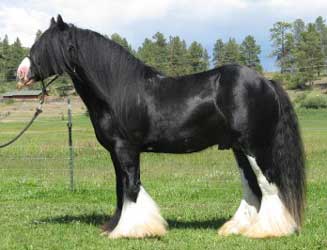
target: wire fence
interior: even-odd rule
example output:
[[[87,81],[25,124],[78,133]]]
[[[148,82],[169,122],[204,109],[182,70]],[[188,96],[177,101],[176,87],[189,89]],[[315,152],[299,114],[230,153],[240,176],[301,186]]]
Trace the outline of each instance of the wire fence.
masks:
[[[61,98],[61,102],[57,99],[55,105],[48,101],[53,106],[51,111],[58,108],[62,110],[60,113],[67,113],[64,118],[57,115],[50,115],[45,117],[41,117],[23,137],[12,146],[5,148],[0,151],[0,161],[1,159],[0,170],[2,175],[12,172],[17,172],[22,173],[26,172],[39,174],[43,172],[51,173],[52,172],[60,173],[67,176],[70,180],[70,189],[74,190],[74,156],[76,156],[76,160],[80,167],[77,174],[90,173],[91,169],[85,167],[91,156],[93,160],[97,158],[98,163],[102,162],[100,168],[104,169],[103,164],[109,161],[108,154],[97,143],[90,124],[82,125],[77,123],[73,130],[73,124],[71,120],[71,111],[67,112],[66,98]],[[33,101],[16,101],[8,105],[4,104],[0,105],[0,143],[7,141],[17,134],[34,111],[26,110],[27,109],[33,109],[37,104],[37,100]],[[73,141],[71,136],[74,134],[79,135],[83,135],[83,137],[76,137],[76,148],[73,148]],[[79,99],[74,97],[74,102],[83,107]],[[78,115],[84,115],[80,111]],[[99,163],[97,167],[99,170]]]
[[[49,110],[45,111],[27,133],[13,145],[0,150],[0,171],[1,179],[15,183],[21,188],[29,189],[46,190],[49,186],[58,187],[57,183],[61,183],[68,190],[108,190],[108,182],[110,189],[114,189],[115,184],[115,174],[109,154],[97,141],[89,119],[86,115],[81,100],[75,96],[72,100],[73,117],[72,122],[72,135],[73,149],[69,144],[67,105],[67,98],[56,99],[55,104],[48,100],[44,107],[52,106]],[[189,161],[184,161],[184,156],[177,156],[181,159],[174,162],[170,155],[146,154],[142,161],[142,177],[152,179],[162,179],[168,182],[178,178],[183,179],[187,178],[192,180],[187,182],[195,188],[202,189],[208,188],[208,183],[215,183],[221,179],[238,180],[237,167],[232,171],[212,171],[212,165],[197,159],[193,162],[196,168],[189,169]],[[37,104],[37,100],[26,102],[15,102],[8,105],[0,103],[0,114],[11,111],[10,115],[0,120],[0,144],[14,136],[28,119],[33,112],[25,110],[33,109]],[[232,162],[232,154],[227,155]],[[160,170],[152,165],[160,165]],[[60,113],[64,113],[65,117],[61,118]],[[190,174],[198,177],[190,178]],[[43,117],[47,113],[52,114]]]

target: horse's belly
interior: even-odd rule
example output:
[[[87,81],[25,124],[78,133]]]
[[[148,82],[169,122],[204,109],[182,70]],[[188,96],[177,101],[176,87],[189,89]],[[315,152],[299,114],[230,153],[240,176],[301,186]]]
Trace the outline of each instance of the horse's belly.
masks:
[[[228,137],[228,133],[218,126],[213,129],[207,129],[200,131],[193,131],[193,133],[187,133],[183,132],[170,134],[153,141],[145,144],[143,150],[149,152],[177,153],[190,153],[200,151],[214,145],[226,144],[223,141]]]

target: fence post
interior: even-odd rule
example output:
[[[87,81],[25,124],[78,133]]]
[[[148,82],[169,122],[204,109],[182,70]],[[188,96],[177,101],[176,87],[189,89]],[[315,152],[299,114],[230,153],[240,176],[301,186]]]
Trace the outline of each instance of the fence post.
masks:
[[[68,106],[68,123],[67,121],[68,133],[69,150],[70,156],[69,160],[70,176],[70,189],[72,193],[74,190],[74,154],[73,150],[72,133],[72,109],[70,97],[69,96],[67,100]]]

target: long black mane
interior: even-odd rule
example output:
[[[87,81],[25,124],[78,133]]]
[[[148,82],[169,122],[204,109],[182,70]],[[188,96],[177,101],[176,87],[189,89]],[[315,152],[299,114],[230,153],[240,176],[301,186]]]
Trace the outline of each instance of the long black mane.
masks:
[[[110,84],[110,79],[114,78],[120,81],[116,84],[127,84],[126,80],[133,77],[150,78],[158,75],[163,76],[161,72],[145,64],[119,44],[108,38],[96,32],[86,29],[82,29],[72,25],[67,25],[63,33],[58,26],[53,27],[46,31],[42,36],[52,36],[40,45],[37,41],[32,48],[37,46],[36,54],[47,52],[48,57],[38,57],[44,59],[38,63],[42,65],[41,71],[46,78],[49,71],[55,71],[56,75],[67,71],[71,74],[77,69],[73,67],[89,67],[84,70],[85,75],[91,80],[100,81]],[[51,66],[53,69],[47,69],[47,66]],[[51,50],[49,48],[50,44]]]

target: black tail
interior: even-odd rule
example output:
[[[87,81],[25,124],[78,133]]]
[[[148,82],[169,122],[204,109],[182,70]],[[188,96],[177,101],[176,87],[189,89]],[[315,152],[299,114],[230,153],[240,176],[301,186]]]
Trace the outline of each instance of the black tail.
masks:
[[[303,145],[297,120],[297,117],[287,94],[278,83],[271,81],[277,93],[280,107],[279,117],[275,132],[272,151],[273,157],[273,167],[278,170],[280,178],[279,177],[276,184],[279,188],[282,201],[293,217],[299,228],[300,228],[302,223],[305,203],[306,185],[305,163]]]

